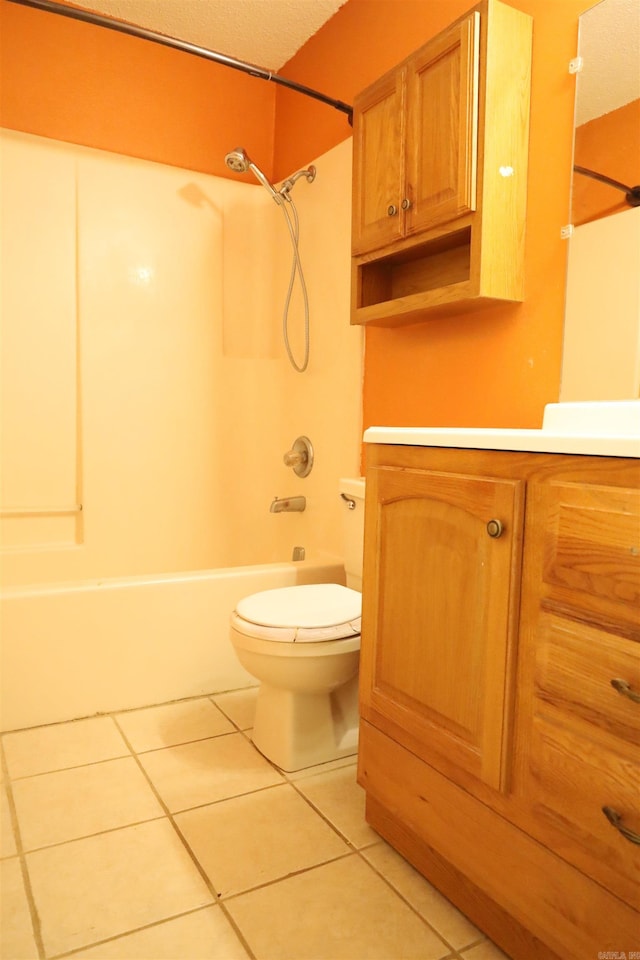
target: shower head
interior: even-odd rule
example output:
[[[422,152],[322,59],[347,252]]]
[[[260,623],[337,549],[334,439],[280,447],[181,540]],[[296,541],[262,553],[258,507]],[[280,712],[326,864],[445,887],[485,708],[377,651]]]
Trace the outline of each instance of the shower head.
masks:
[[[268,191],[277,204],[283,204],[283,199],[265,175],[249,157],[243,148],[239,147],[225,155],[225,162],[230,169],[236,173],[244,173],[250,170],[256,178]]]
[[[249,160],[245,152],[242,148],[238,148],[228,153],[225,157],[225,163],[233,172],[240,173],[248,172],[249,166]]]

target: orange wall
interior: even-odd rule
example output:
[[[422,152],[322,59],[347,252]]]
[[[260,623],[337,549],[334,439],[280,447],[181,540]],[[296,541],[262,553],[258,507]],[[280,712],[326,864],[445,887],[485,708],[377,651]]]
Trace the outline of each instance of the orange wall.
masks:
[[[272,168],[275,100],[274,85],[193,56],[99,27],[0,0],[0,125],[12,129],[226,177],[225,154],[238,145],[244,145],[268,173]]]
[[[602,174],[629,186],[640,184],[640,98],[622,107],[582,125],[576,130],[575,163],[586,168]],[[629,208],[622,192],[581,175],[574,174],[572,206],[574,226],[585,223]]]
[[[228,149],[241,143],[277,180],[351,135],[345,116],[324,105],[244,75],[159,46],[1,1],[5,37],[0,52],[3,75],[2,124],[7,127],[223,175],[222,157]],[[576,54],[578,17],[590,0],[512,0],[512,5],[534,17],[534,33],[525,302],[394,330],[367,330],[364,384],[364,424],[539,426],[544,404],[558,398],[561,358],[567,245],[560,239],[560,228],[568,222],[575,78],[567,74],[568,61]],[[471,0],[349,0],[280,72],[349,103],[356,92],[467,10]]]
[[[522,305],[509,305],[398,329],[368,329],[366,336],[364,391],[364,425],[447,425],[540,426],[544,403],[558,400],[561,361],[567,244],[560,237],[560,228],[568,222],[575,78],[568,74],[568,61],[576,55],[578,18],[590,0],[512,0],[511,5],[534,17],[533,65],[526,258],[526,299]],[[466,0],[350,0],[286,66],[286,75],[348,101],[362,88],[473,5]],[[346,136],[344,119],[286,91],[278,90],[276,114],[276,174],[298,166],[317,154],[326,139]]]

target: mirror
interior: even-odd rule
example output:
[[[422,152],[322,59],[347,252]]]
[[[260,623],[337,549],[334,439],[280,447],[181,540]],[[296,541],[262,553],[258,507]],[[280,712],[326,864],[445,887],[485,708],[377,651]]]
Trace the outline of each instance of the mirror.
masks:
[[[583,65],[576,78],[576,95],[572,215],[573,233],[569,241],[563,356],[560,401],[629,399],[640,397],[640,205],[634,206],[640,183],[640,0],[603,0],[580,17],[579,52]],[[575,172],[576,166],[591,173]]]
[[[640,0],[603,0],[580,17],[579,32],[579,55],[584,63],[576,78],[574,169],[572,197],[572,224],[576,226],[640,204]],[[581,171],[589,170],[617,183],[616,187],[574,170],[577,165]],[[629,205],[622,186],[637,187]]]

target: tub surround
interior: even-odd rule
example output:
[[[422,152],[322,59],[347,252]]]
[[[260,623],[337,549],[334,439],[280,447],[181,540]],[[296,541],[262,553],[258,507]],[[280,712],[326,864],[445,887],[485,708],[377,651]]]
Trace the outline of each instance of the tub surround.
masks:
[[[263,187],[3,129],[0,133],[1,219],[11,242],[2,248],[3,304],[2,318],[3,358],[0,407],[3,477],[0,529],[3,588],[198,571],[277,562],[291,557],[293,545],[304,545],[307,557],[339,556],[342,509],[334,486],[341,475],[357,473],[361,450],[361,398],[362,330],[349,327],[349,242],[351,145],[348,141],[313,161],[318,170],[314,184],[296,194],[300,223],[300,252],[312,301],[312,350],[308,378],[291,369],[282,343],[281,316],[291,265],[291,240],[277,208]],[[301,433],[312,437],[317,460],[309,478],[298,478],[282,463],[282,454]],[[306,496],[306,512],[281,515],[268,512],[274,496]],[[292,310],[290,334],[295,355],[301,330]],[[265,429],[254,430],[257,410]],[[340,383],[339,401],[327,403]]]

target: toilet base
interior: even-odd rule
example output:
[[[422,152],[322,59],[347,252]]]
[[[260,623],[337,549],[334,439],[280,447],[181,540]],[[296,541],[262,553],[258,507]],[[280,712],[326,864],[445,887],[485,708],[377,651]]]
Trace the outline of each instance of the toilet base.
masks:
[[[358,747],[358,675],[332,692],[313,694],[307,692],[301,693],[272,686],[263,682],[260,686],[257,699],[255,723],[252,734],[253,743],[264,756],[284,771],[291,772],[325,762],[356,754]]]

